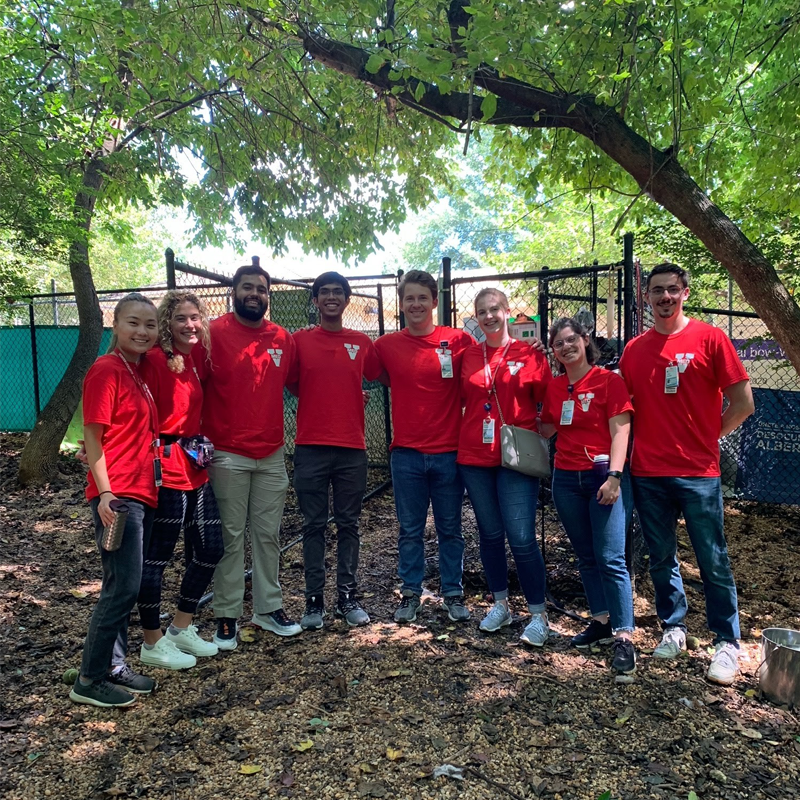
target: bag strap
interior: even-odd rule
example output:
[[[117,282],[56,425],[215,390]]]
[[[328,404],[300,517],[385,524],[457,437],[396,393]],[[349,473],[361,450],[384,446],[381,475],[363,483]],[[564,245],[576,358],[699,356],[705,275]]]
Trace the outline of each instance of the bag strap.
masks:
[[[501,423],[502,427],[506,425],[499,400],[499,397],[496,390],[496,388],[493,384],[492,391],[495,397],[500,418]]]

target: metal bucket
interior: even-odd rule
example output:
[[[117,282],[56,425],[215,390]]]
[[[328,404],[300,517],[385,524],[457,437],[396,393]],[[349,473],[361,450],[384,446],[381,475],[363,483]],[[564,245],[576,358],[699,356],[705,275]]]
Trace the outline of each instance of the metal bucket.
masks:
[[[761,646],[761,661],[758,672],[760,688],[766,697],[776,703],[800,708],[800,631],[781,628],[770,628],[762,631]]]

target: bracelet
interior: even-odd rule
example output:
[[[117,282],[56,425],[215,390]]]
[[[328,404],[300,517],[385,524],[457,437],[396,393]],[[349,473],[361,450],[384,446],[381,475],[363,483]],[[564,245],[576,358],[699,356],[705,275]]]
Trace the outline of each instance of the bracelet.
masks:
[[[106,491],[99,492],[99,496],[101,496],[107,493],[114,494],[113,491],[109,490],[104,490]]]

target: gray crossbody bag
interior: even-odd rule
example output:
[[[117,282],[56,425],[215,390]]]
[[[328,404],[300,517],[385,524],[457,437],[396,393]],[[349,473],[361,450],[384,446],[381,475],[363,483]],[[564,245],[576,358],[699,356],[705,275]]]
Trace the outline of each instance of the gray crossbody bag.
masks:
[[[536,432],[528,429],[506,424],[503,415],[496,389],[492,387],[496,400],[501,423],[500,436],[501,466],[537,478],[545,478],[551,475],[548,441]]]

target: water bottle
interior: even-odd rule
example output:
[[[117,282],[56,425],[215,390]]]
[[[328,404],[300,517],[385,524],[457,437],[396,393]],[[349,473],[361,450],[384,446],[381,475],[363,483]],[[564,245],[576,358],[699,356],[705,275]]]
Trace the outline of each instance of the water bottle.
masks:
[[[124,501],[117,499],[113,499],[109,504],[110,509],[114,512],[114,519],[112,523],[105,526],[101,542],[102,548],[108,552],[116,551],[121,546],[123,534],[129,511],[128,505]]]
[[[599,490],[601,486],[605,483],[609,469],[610,457],[608,454],[602,454],[594,457],[593,462],[592,470],[595,483],[595,489]]]

